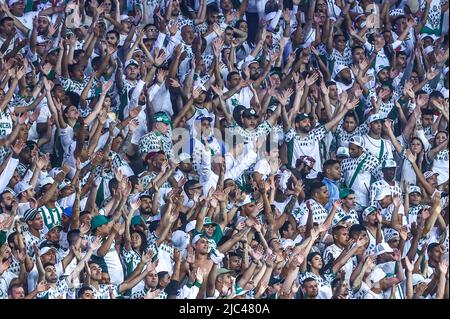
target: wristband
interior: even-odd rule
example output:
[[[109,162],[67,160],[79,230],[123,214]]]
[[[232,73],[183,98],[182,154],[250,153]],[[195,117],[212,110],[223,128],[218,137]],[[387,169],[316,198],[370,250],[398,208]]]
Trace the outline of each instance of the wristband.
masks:
[[[199,288],[201,287],[201,282],[200,284],[197,280],[194,282],[194,286],[195,286]]]

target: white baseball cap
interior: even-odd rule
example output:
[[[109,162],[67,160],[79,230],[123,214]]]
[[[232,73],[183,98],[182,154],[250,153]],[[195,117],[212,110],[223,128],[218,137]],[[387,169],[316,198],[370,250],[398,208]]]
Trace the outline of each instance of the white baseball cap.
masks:
[[[380,268],[377,268],[373,270],[369,277],[370,281],[373,283],[379,282],[381,280],[386,277],[386,273]]]
[[[409,186],[409,191],[410,195],[412,193],[418,192],[416,193],[422,194],[421,190],[419,186],[418,186],[413,185]]]
[[[419,284],[424,282],[428,284],[431,280],[432,279],[426,279],[420,274],[415,273],[415,274],[412,275],[412,285],[415,286]]]
[[[439,173],[431,171],[426,171],[424,174],[425,179],[428,179],[435,175],[439,175]]]
[[[389,187],[384,187],[380,189],[379,189],[377,193],[376,192],[375,200],[377,200],[378,201],[383,199],[384,197],[392,195],[392,193]]]
[[[352,136],[354,137],[350,138],[349,143],[353,144],[360,147],[364,147],[364,141],[362,137],[360,136]]]
[[[376,121],[381,121],[379,120],[385,119],[378,113],[374,114],[373,114],[369,116],[367,120],[369,124]]]
[[[364,210],[362,215],[363,217],[364,218],[365,218],[371,214],[376,212],[377,210],[377,208],[373,206],[370,206],[368,207]]]
[[[190,162],[191,156],[187,153],[181,153],[179,156],[180,163],[181,162],[185,162],[183,161],[189,160]]]
[[[125,63],[125,69],[130,65],[137,65],[135,66],[139,67],[139,63],[135,60],[133,59],[129,59],[131,60],[127,60]]]
[[[387,159],[383,162],[382,167],[383,168],[395,168],[397,167],[397,163],[393,160],[391,159]]]
[[[52,184],[54,183],[54,179],[52,177],[48,176],[44,178],[40,181],[39,186],[41,188],[46,185],[48,184]]]
[[[336,152],[336,157],[341,156],[339,157],[344,157],[348,158],[350,156],[348,147],[339,147]]]
[[[188,233],[193,230],[195,229],[196,224],[196,220],[192,220],[194,221],[190,221],[185,227],[185,232]]]
[[[18,195],[21,193],[26,191],[32,187],[30,184],[24,181],[21,181],[16,184],[14,188],[14,192]]]
[[[389,243],[384,242],[379,244],[375,247],[375,255],[378,256],[384,253],[393,253],[393,249],[387,244]]]

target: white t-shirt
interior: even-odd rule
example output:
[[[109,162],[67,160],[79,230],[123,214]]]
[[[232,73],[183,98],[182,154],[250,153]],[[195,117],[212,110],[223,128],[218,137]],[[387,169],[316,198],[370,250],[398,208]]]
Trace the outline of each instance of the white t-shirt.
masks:
[[[382,163],[384,160],[389,159],[393,159],[392,147],[391,142],[381,138],[382,139],[375,139],[366,134],[367,135],[363,135],[364,145],[367,150],[373,155]],[[382,143],[384,148],[383,153],[380,158],[381,147]]]
[[[111,246],[105,256],[103,257],[106,264],[108,268],[108,271],[111,281],[112,284],[119,285],[124,281],[124,277],[123,268],[121,263],[120,258],[115,248],[115,243],[114,239],[111,245]],[[97,253],[98,249],[97,251],[95,251],[93,255],[98,256]],[[96,238],[92,236],[91,241],[92,241]]]
[[[246,107],[247,108],[251,108],[251,99],[253,98],[253,94],[250,88],[248,86],[243,88],[239,91],[240,92],[235,93],[232,97],[227,100],[226,103],[228,111],[232,114],[234,109],[237,105],[242,105]],[[225,87],[224,92],[230,91],[226,88]]]

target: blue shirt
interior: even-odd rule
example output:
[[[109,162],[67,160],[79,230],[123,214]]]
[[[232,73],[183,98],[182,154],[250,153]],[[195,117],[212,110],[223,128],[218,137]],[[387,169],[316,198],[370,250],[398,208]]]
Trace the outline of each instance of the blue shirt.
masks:
[[[326,186],[328,190],[329,196],[329,200],[327,204],[326,203],[325,207],[329,212],[331,209],[334,201],[335,201],[339,199],[339,190],[338,181],[334,181],[326,177],[324,177],[322,181]]]

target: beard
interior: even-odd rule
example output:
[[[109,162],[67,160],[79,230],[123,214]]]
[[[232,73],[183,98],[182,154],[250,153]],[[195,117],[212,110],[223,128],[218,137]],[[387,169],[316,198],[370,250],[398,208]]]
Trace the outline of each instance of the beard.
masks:
[[[339,81],[346,85],[350,85],[352,83],[352,79],[350,78],[351,79],[340,77]]]
[[[311,126],[307,126],[303,127],[299,126],[299,131],[303,133],[309,133],[311,129]]]

